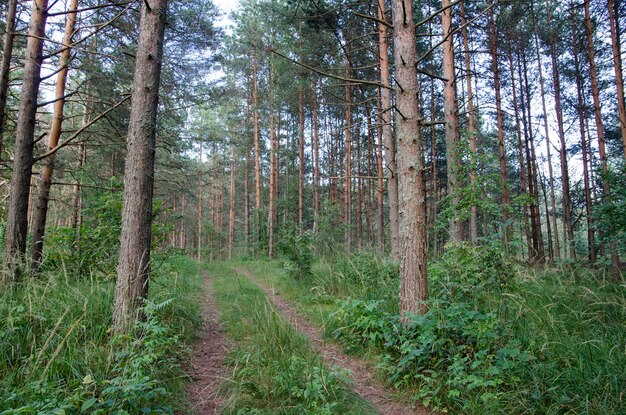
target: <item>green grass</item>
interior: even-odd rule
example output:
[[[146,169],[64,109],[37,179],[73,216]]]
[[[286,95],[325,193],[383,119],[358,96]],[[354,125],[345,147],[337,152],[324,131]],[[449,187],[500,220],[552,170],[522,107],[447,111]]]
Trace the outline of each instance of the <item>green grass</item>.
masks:
[[[212,277],[214,290],[221,313],[221,318],[234,349],[227,359],[233,373],[225,383],[225,394],[227,398],[225,414],[376,414],[369,404],[356,396],[350,391],[347,376],[342,369],[325,366],[319,355],[312,350],[308,340],[297,332],[279,316],[262,291],[246,278],[238,275],[233,264],[209,265],[209,271]]]
[[[168,259],[153,272],[150,289],[150,301],[146,308],[148,319],[137,327],[143,336],[112,336],[110,332],[114,285],[113,281],[99,274],[83,275],[69,275],[62,270],[49,270],[35,278],[28,278],[0,294],[0,414],[13,414],[130,413],[172,413],[174,409],[184,407],[181,395],[185,381],[177,356],[185,350],[185,342],[192,339],[200,317],[199,294],[203,288],[196,264],[185,257],[174,257]]]
[[[276,286],[279,293],[294,304],[314,323],[326,329],[327,336],[343,343],[347,350],[377,360],[381,377],[391,378],[398,374],[413,380],[395,382],[403,391],[453,413],[488,414],[626,414],[626,286],[609,283],[594,272],[583,267],[550,269],[538,271],[514,265],[497,265],[490,254],[481,255],[462,249],[430,266],[432,297],[442,302],[433,318],[444,318],[435,329],[420,319],[424,331],[416,331],[414,337],[389,329],[397,312],[397,277],[391,278],[384,262],[361,253],[332,263],[318,262],[310,279],[295,280],[286,275],[279,262],[259,261],[247,265],[266,284]],[[419,367],[399,373],[398,359],[404,356],[399,350],[421,350],[416,345],[420,342],[441,341],[464,352],[441,361],[446,355],[434,348],[427,363],[431,374],[422,379]],[[488,351],[496,355],[478,358],[469,351],[477,345],[463,343],[464,324],[475,324],[473,335],[487,331]],[[482,365],[488,363],[484,378],[474,375],[472,362]],[[501,363],[501,354],[524,360]],[[369,338],[378,329],[381,336]],[[338,330],[338,315],[343,326]],[[398,337],[406,341],[398,346]]]

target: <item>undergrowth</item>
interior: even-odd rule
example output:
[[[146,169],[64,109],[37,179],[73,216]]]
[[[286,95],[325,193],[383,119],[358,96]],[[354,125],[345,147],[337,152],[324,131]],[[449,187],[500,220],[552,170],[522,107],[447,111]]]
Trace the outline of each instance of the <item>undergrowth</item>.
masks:
[[[66,273],[63,269],[48,269],[36,277],[27,278],[0,295],[0,414],[144,414],[171,413],[185,404],[180,398],[185,379],[176,357],[185,350],[184,342],[191,339],[199,320],[199,294],[202,284],[195,263],[183,257],[174,257],[166,260],[152,273],[150,299],[144,306],[145,321],[138,323],[130,335],[114,336],[110,333],[114,285],[110,277],[94,272],[84,275]]]
[[[238,276],[234,270],[225,265],[211,265],[210,270],[213,280],[214,290],[221,312],[221,319],[234,346],[227,363],[232,367],[232,376],[225,382],[226,390],[222,392],[227,396],[226,414],[345,414],[364,415],[376,413],[368,404],[352,394],[346,386],[348,379],[345,372],[338,368],[326,367],[319,356],[311,350],[308,340],[299,334],[279,316],[264,294],[253,284],[245,278]]]
[[[413,398],[441,412],[479,414],[625,414],[626,366],[626,286],[608,283],[602,275],[583,267],[572,266],[538,271],[524,268],[507,260],[497,246],[474,248],[465,244],[449,246],[443,258],[428,265],[431,296],[428,313],[401,319],[398,314],[398,270],[394,263],[371,252],[357,252],[350,256],[317,263],[309,280],[294,281],[283,275],[271,263],[259,263],[260,272],[268,282],[278,285],[284,295],[298,304],[302,312],[324,327],[328,336],[342,343],[348,351],[369,356],[377,361],[380,375],[391,386],[412,394]]]

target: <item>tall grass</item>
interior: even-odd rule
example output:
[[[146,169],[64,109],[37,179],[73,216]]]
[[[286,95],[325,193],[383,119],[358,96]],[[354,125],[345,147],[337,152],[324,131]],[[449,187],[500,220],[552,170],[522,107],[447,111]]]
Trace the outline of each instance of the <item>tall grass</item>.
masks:
[[[626,286],[608,283],[600,273],[581,266],[540,270],[529,269],[509,262],[497,251],[460,246],[451,248],[442,259],[429,265],[432,298],[431,313],[402,329],[397,316],[398,276],[391,263],[372,254],[360,252],[331,262],[322,260],[315,265],[312,278],[295,282],[278,269],[278,264],[262,263],[256,265],[268,283],[272,283],[316,323],[325,326],[328,337],[335,338],[355,353],[365,353],[378,359],[381,376],[421,400],[454,413],[487,414],[625,414],[626,407]]]
[[[172,413],[175,407],[183,404],[178,396],[185,380],[174,356],[184,349],[184,341],[190,339],[199,320],[199,306],[198,295],[201,289],[201,281],[195,264],[182,256],[169,259],[152,274],[150,301],[146,306],[147,320],[137,326],[135,334],[127,336],[111,336],[111,326],[114,283],[100,274],[80,275],[68,275],[63,269],[49,270],[36,277],[27,278],[0,295],[0,413],[4,415],[12,414],[59,413]]]
[[[240,276],[230,267],[223,265],[211,265],[210,270],[213,280],[214,289],[221,312],[221,317],[234,348],[227,361],[233,370],[226,384],[227,405],[224,413],[229,414],[344,414],[364,415],[377,413],[368,404],[351,393],[347,387],[347,378],[342,370],[324,365],[320,357],[312,351],[309,342],[279,316],[264,294],[248,280]]]

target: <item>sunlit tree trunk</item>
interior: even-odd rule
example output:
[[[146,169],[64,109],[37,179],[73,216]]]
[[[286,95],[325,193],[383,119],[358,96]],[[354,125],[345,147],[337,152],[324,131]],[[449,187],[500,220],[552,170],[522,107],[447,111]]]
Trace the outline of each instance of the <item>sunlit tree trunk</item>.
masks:
[[[259,131],[258,99],[258,78],[257,57],[256,48],[254,48],[253,55],[253,117],[254,139],[254,149],[255,187],[255,207],[258,213],[261,208],[261,181],[260,154]]]
[[[422,136],[417,102],[418,90],[416,67],[416,53],[415,28],[412,3],[407,0],[391,0],[394,31],[394,56],[396,64],[396,78],[397,84],[396,93],[398,150],[397,155],[399,185],[398,192],[399,197],[400,275],[400,309],[403,316],[413,313],[423,313],[428,309],[423,301],[428,300],[427,252],[426,213],[425,209],[423,164],[420,152]]]
[[[34,160],[33,153],[37,106],[37,100],[41,78],[41,67],[43,60],[43,48],[48,4],[48,0],[33,0],[27,45],[25,53],[25,62],[16,133],[14,157],[5,236],[2,279],[6,282],[19,278],[20,274],[18,262],[22,261],[26,250],[26,243],[28,228],[28,215],[32,169]]]
[[[127,144],[120,248],[113,316],[113,326],[116,333],[128,332],[137,316],[137,312],[143,301],[147,297],[150,266],[150,255],[154,169],[156,122],[163,49],[164,33],[166,18],[167,0],[145,0],[142,4],[136,62]]]
[[[64,116],[66,85],[71,55],[71,47],[77,16],[78,0],[70,0],[67,7],[65,30],[62,42],[63,51],[61,52],[56,83],[55,99],[52,122],[48,142],[48,150],[54,149],[58,144],[61,135]],[[33,268],[37,268],[42,260],[42,256],[45,230],[54,166],[55,155],[53,154],[46,158],[40,174],[40,182],[33,220],[32,228],[31,261]]]

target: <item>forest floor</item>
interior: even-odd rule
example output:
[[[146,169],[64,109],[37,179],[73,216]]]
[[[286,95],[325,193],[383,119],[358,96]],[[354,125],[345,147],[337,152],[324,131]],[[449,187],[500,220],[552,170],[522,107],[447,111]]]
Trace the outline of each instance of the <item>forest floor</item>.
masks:
[[[207,271],[202,271],[205,289],[202,299],[202,325],[199,329],[192,350],[191,358],[187,372],[193,381],[189,385],[187,392],[190,403],[196,415],[210,415],[219,414],[223,405],[219,391],[220,385],[224,377],[224,360],[227,352],[226,347],[226,334],[219,320],[219,311],[214,296],[210,276]]]
[[[311,360],[305,359],[307,368],[298,368],[293,371],[316,373],[315,365],[322,364],[332,372],[338,370],[346,376],[346,394],[330,394],[337,399],[355,402],[348,413],[378,413],[384,415],[423,415],[431,413],[423,407],[413,408],[407,404],[398,401],[397,395],[390,393],[374,375],[369,363],[363,359],[345,354],[339,345],[327,342],[321,329],[302,316],[293,305],[284,300],[278,293],[274,285],[269,285],[251,269],[241,264],[222,264],[215,269],[202,271],[205,287],[202,299],[202,325],[192,349],[191,359],[186,371],[192,380],[187,389],[187,397],[196,415],[227,413],[240,413],[231,405],[238,400],[237,394],[229,396],[228,390],[237,384],[236,377],[228,367],[234,363],[236,374],[239,365],[236,355],[242,347],[237,336],[232,334],[233,320],[229,304],[249,319],[251,309],[245,310],[242,305],[224,303],[224,284],[241,293],[247,292],[246,284],[258,291],[261,301],[243,300],[249,308],[271,308],[290,330],[302,337],[317,358]],[[259,348],[284,347],[278,341],[255,345]],[[262,384],[246,378],[245,387],[264,388]],[[267,401],[280,401],[281,397],[270,389]],[[281,402],[265,402],[266,407],[280,408]],[[251,366],[244,370],[253,371],[254,364],[246,360],[242,366]],[[290,353],[302,354],[296,346]],[[339,405],[332,412],[343,411]],[[292,373],[295,378],[303,373]],[[281,363],[267,363],[273,365]]]
[[[353,391],[362,398],[368,401],[383,415],[423,415],[431,413],[423,407],[413,409],[407,405],[392,398],[381,382],[376,379],[368,367],[368,363],[362,359],[344,354],[339,346],[326,341],[321,330],[310,323],[298,313],[295,307],[290,304],[277,294],[275,287],[266,285],[247,268],[243,266],[236,267],[238,273],[249,279],[263,290],[270,301],[284,318],[299,332],[308,338],[316,351],[320,354],[327,365],[343,368],[349,371]]]

